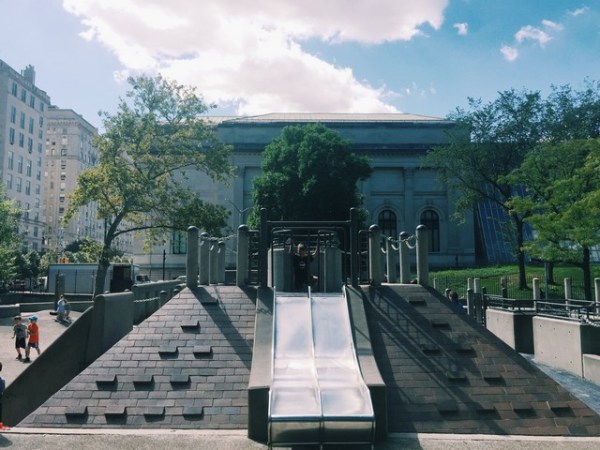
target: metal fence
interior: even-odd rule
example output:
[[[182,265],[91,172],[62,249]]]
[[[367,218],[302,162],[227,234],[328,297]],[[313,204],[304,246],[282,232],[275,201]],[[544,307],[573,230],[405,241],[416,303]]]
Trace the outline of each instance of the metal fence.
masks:
[[[528,290],[519,290],[519,274],[513,275],[479,277],[482,286],[488,294],[501,296],[514,299],[533,299],[533,279],[535,276],[530,275],[526,277]],[[460,298],[466,298],[468,285],[468,278],[463,276],[442,275],[442,276],[431,274],[431,278],[437,291],[444,293],[447,288],[458,292]],[[546,284],[541,279],[541,299],[547,300],[554,299],[565,299],[564,284],[562,280],[554,284]],[[570,299],[585,300],[583,283],[576,280],[572,280]],[[502,293],[504,285],[506,292]]]

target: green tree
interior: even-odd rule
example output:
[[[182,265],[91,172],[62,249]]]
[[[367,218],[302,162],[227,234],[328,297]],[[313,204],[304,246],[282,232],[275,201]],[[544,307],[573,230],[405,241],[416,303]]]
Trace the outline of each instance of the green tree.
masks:
[[[190,177],[200,171],[219,181],[227,179],[233,172],[229,162],[230,148],[217,140],[213,127],[202,118],[213,105],[207,105],[195,94],[194,89],[171,82],[159,76],[155,77],[140,76],[128,80],[131,87],[125,99],[121,99],[115,116],[103,112],[104,132],[94,141],[99,153],[99,161],[96,166],[82,172],[65,216],[66,223],[78,209],[93,201],[97,201],[98,217],[106,223],[105,235],[99,260],[95,292],[102,292],[110,258],[111,248],[115,238],[125,233],[144,231],[159,234],[175,229],[184,230],[193,225],[215,234],[225,225],[228,213],[225,208],[203,202],[193,190]]]
[[[498,98],[485,104],[480,101],[469,98],[469,110],[458,109],[447,118],[456,122],[456,127],[449,135],[449,145],[437,147],[428,152],[423,162],[425,166],[438,168],[441,181],[447,184],[448,188],[458,193],[459,198],[456,205],[456,211],[458,216],[472,210],[477,203],[485,200],[490,201],[506,212],[512,223],[511,233],[518,262],[520,289],[526,289],[525,254],[523,250],[524,234],[524,216],[511,209],[506,203],[514,196],[514,186],[506,176],[520,166],[526,155],[530,151],[540,142],[544,132],[543,123],[544,102],[538,92],[508,90],[500,93]]]
[[[69,257],[72,262],[83,263],[94,263],[98,262],[102,253],[103,247],[101,243],[90,238],[91,237],[86,237],[86,238],[74,241],[66,245],[64,249],[64,253],[69,255]],[[116,258],[123,255],[122,251],[111,246],[108,256],[109,260],[112,261]]]
[[[7,199],[2,184],[0,187],[0,284],[3,285],[11,280],[15,275],[15,268],[14,261],[15,253],[20,243],[20,239],[18,233],[18,223],[21,213],[19,209],[12,200]]]
[[[270,220],[347,220],[350,208],[362,206],[363,199],[357,188],[357,181],[368,179],[372,170],[368,158],[352,152],[349,141],[343,140],[339,134],[320,124],[311,124],[303,126],[288,126],[283,129],[281,135],[269,144],[264,150],[262,164],[263,174],[254,180],[253,200],[254,206],[249,222],[251,226],[257,226],[260,208],[266,208]]]
[[[592,279],[590,263],[590,247],[600,244],[600,193],[600,139],[577,139],[554,144],[546,144],[540,146],[528,154],[520,168],[512,173],[512,180],[526,188],[526,196],[513,198],[509,204],[516,213],[525,215],[535,230],[535,239],[525,244],[524,248],[532,254],[546,261],[567,262],[582,267],[584,278],[584,288],[586,299],[592,299]]]

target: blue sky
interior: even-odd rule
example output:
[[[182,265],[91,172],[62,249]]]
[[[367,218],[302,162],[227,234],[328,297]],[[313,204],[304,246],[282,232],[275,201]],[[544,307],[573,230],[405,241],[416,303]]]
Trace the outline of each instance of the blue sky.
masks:
[[[20,72],[28,63],[36,67],[36,85],[47,92],[56,106],[76,110],[94,125],[100,127],[99,110],[114,112],[119,98],[126,92],[128,75],[160,73],[183,84],[192,85],[208,101],[219,105],[213,114],[261,114],[271,112],[403,112],[443,117],[458,107],[466,107],[468,97],[493,100],[499,91],[515,88],[548,92],[552,84],[581,88],[585,78],[600,80],[600,0],[361,0],[27,0],[0,0],[0,58]]]

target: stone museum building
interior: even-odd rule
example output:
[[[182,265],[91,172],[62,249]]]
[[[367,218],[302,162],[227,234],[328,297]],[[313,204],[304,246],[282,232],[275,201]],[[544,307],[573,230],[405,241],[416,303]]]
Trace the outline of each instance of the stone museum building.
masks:
[[[364,207],[368,215],[367,224],[378,224],[384,236],[397,237],[402,230],[412,234],[420,223],[428,227],[430,250],[429,256],[432,267],[472,266],[475,262],[475,235],[473,215],[467,215],[461,223],[452,219],[456,197],[437,179],[436,170],[422,166],[422,157],[432,148],[446,143],[448,129],[454,125],[450,120],[411,114],[275,113],[249,117],[225,117],[213,118],[220,139],[233,146],[232,162],[236,169],[236,176],[228,183],[218,184],[201,174],[190,176],[190,183],[201,195],[204,200],[222,205],[231,211],[229,222],[230,239],[226,239],[227,265],[233,265],[235,260],[235,234],[239,225],[245,222],[252,207],[253,180],[261,174],[262,150],[279,135],[285,126],[319,123],[340,134],[342,138],[349,140],[353,151],[370,157],[373,170],[371,177],[357,187],[365,198]],[[143,273],[149,273],[151,279],[161,279],[163,275],[167,279],[183,274],[185,262],[185,244],[183,235],[174,234],[168,247],[155,248],[151,253],[135,255],[134,262],[140,265]]]

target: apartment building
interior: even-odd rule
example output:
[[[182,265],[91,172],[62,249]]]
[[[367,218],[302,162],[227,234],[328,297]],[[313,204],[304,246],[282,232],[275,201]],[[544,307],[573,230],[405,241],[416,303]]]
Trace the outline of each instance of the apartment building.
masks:
[[[84,170],[95,165],[99,155],[93,144],[93,139],[98,130],[73,110],[50,106],[46,112],[47,129],[46,127],[44,190],[45,194],[45,240],[47,248],[60,251],[71,242],[89,237],[95,240],[101,241],[103,237],[103,225],[96,217],[96,204],[93,202],[80,209],[76,215],[66,224],[62,222],[69,203],[69,195],[76,188],[79,174]]]
[[[24,251],[36,250],[41,251],[43,246],[44,228],[44,218],[43,173],[45,162],[44,144],[45,134],[45,115],[50,103],[50,96],[35,85],[35,71],[33,66],[29,65],[20,74],[0,59],[0,180],[4,185],[8,198],[14,199],[23,212],[19,227],[19,233],[22,237]]]

